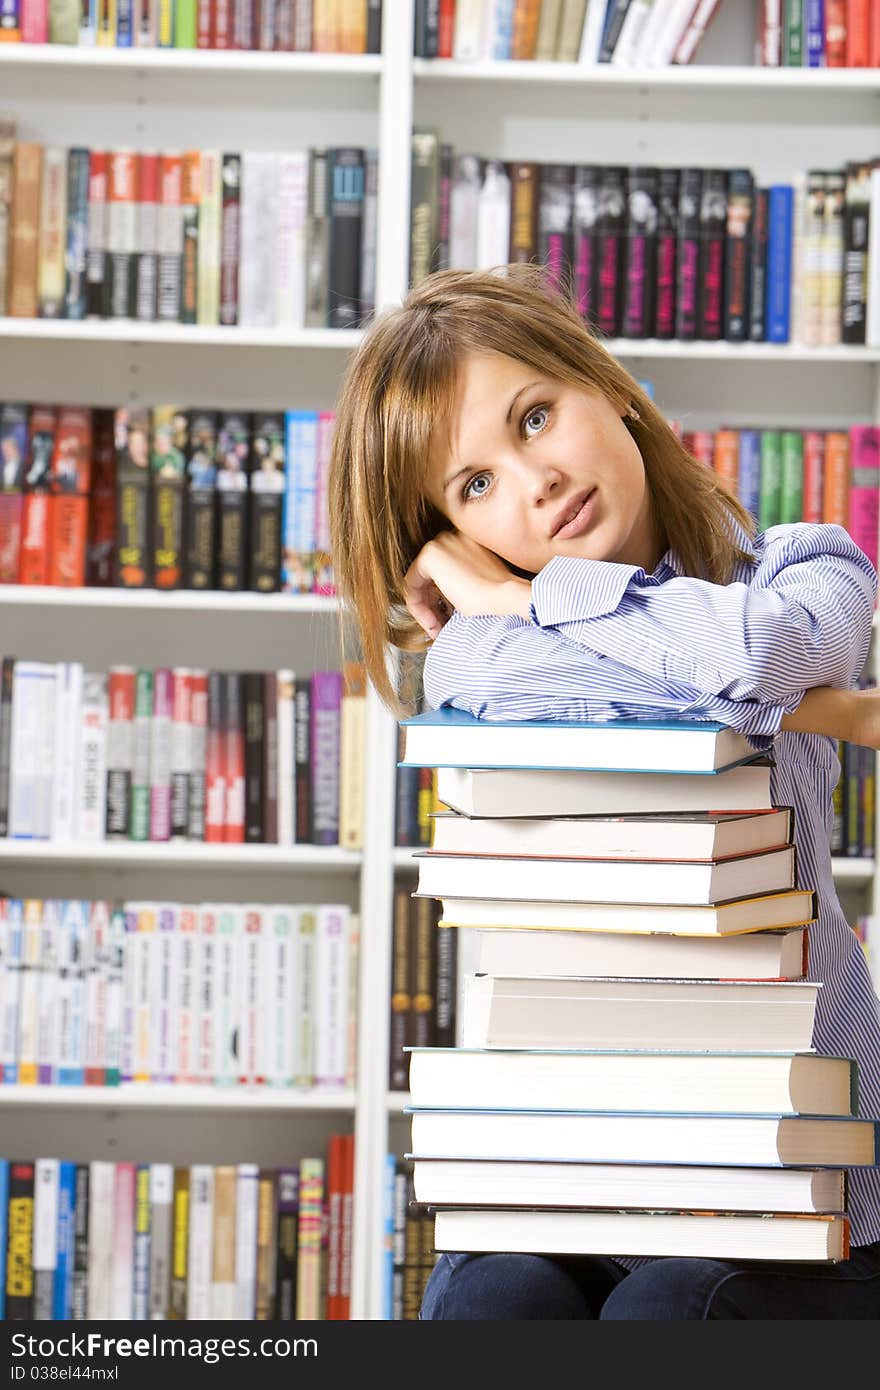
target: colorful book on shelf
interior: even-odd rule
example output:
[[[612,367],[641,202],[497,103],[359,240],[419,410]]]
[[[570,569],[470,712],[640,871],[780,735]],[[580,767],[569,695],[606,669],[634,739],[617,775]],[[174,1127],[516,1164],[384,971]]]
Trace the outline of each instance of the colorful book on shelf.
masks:
[[[711,1257],[715,1259],[837,1262],[849,1258],[849,1221],[844,1215],[754,1213],[633,1211],[612,1211],[440,1208],[435,1215],[435,1245],[438,1250],[572,1254],[596,1254]]]
[[[614,1110],[725,1113],[746,1105],[750,1113],[852,1115],[857,1110],[857,1072],[854,1060],[793,1051],[687,1051],[643,1049],[599,1050],[583,1046],[550,1050],[536,1046],[525,1050],[463,1046],[456,1048],[408,1048],[410,1103],[421,1108],[495,1108],[527,1111],[576,1109],[588,1096],[591,1110]]]
[[[744,735],[719,723],[677,720],[661,721],[500,721],[480,719],[461,709],[445,707],[402,719],[404,738],[403,765],[473,768],[513,768],[651,771],[661,773],[718,773],[755,757],[755,750]]]

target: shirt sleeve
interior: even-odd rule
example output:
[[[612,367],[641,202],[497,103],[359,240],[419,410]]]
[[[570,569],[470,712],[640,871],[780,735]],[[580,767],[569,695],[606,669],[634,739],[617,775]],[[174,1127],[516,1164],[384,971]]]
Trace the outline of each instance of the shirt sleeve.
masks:
[[[454,613],[428,651],[424,673],[425,693],[431,706],[453,705],[485,719],[589,720],[681,718],[713,720],[742,731],[757,751],[767,751],[778,731],[784,710],[781,705],[709,696],[686,684],[640,672],[568,639],[553,628],[542,628],[519,617],[467,617]]]
[[[736,582],[722,586],[686,576],[658,581],[638,567],[556,556],[532,582],[532,616],[542,630],[554,630],[571,641],[655,679],[691,687],[705,696],[777,704],[793,710],[807,688],[823,685],[847,688],[864,666],[870,637],[877,581],[874,567],[841,526],[801,524],[771,528],[765,533],[764,556],[751,584]]]

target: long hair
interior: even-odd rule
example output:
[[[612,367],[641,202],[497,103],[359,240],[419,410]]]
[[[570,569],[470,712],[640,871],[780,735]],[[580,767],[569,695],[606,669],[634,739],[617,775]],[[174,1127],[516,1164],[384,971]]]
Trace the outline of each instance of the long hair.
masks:
[[[421,546],[450,524],[425,497],[425,481],[432,436],[451,419],[458,371],[465,354],[493,352],[507,356],[549,378],[601,392],[622,415],[633,406],[637,417],[626,420],[643,460],[654,515],[663,540],[676,551],[687,573],[719,584],[728,582],[736,564],[747,558],[734,540],[733,518],[752,534],[754,520],[711,471],[692,457],[639,384],[590,331],[571,302],[547,286],[542,267],[515,264],[492,271],[440,271],[425,278],[398,307],[379,315],[349,364],[339,396],[329,475],[329,503],[333,564],[340,597],[356,618],[366,668],[382,699],[395,711],[398,703],[386,668],[387,644],[407,650],[424,650],[427,637],[403,605],[403,579]]]

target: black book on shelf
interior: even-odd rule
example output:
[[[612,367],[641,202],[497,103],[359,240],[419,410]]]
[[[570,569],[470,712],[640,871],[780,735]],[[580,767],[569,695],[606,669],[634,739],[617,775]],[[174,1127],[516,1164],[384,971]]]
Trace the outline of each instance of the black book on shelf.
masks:
[[[599,332],[610,337],[620,336],[621,323],[623,247],[626,222],[626,171],[620,166],[602,166],[599,171],[597,202],[597,264],[595,325]]]
[[[220,262],[220,295],[219,318],[223,326],[235,326],[238,321],[241,194],[241,157],[239,153],[223,153],[221,164],[221,194],[222,200]]]
[[[247,587],[248,554],[248,497],[251,455],[251,421],[249,412],[231,410],[219,412],[216,453],[217,562],[217,589],[228,592],[241,591]]]
[[[215,588],[216,540],[215,491],[218,411],[195,409],[189,413],[189,427],[187,461],[187,493],[185,515],[186,584],[190,589],[209,590]]]
[[[441,142],[439,149],[437,197],[437,220],[435,244],[431,263],[433,271],[450,269],[450,227],[452,176],[454,153],[454,147],[449,143]],[[372,312],[372,305],[368,305],[369,312],[362,312],[362,322],[366,322]],[[367,187],[369,192],[370,167],[368,163],[367,174]],[[374,160],[372,168],[375,179],[377,164]]]
[[[285,486],[284,412],[256,412],[253,417],[250,483],[250,546],[249,588],[256,592],[277,592],[280,586],[282,535],[282,515]]]
[[[749,169],[732,169],[728,171],[727,192],[727,214],[725,240],[725,275],[723,336],[728,341],[745,341],[748,336],[752,251],[754,191],[754,179]]]
[[[864,344],[866,340],[866,325],[868,266],[868,238],[870,207],[871,161],[847,162],[844,214],[844,248],[841,341],[850,344]]]
[[[382,4],[382,0],[367,0],[367,20],[366,53],[371,54],[381,54]]]
[[[263,672],[248,672],[244,673],[245,773],[245,842],[250,843],[262,843],[265,839],[263,814],[264,740],[265,712],[264,707],[264,683]]]
[[[543,265],[550,285],[566,294],[570,293],[572,280],[573,166],[565,164],[539,164],[538,195],[538,260]]]
[[[311,684],[309,676],[296,678],[294,692],[294,746],[295,794],[294,807],[295,843],[313,844],[313,835],[310,768],[311,762]]]
[[[440,0],[415,0],[414,23],[414,56],[434,59],[438,56],[439,42],[439,22]]]
[[[309,149],[305,245],[305,327],[326,327],[328,323],[328,299],[329,242],[330,220],[328,214],[328,191],[327,187],[328,151],[324,148]]]
[[[754,195],[751,278],[749,300],[749,324],[748,339],[753,342],[765,341],[765,306],[767,267],[767,248],[769,217],[769,188],[756,188]]]
[[[0,668],[0,838],[8,835],[10,775],[12,692],[15,661],[13,656],[4,656]]]
[[[114,414],[114,438],[117,464],[116,477],[116,586],[129,588],[151,587],[152,582],[152,552],[150,478],[151,415],[149,409],[120,407]]]
[[[723,335],[725,240],[727,213],[727,171],[722,169],[705,169],[703,177],[700,205],[699,336],[702,340],[719,340]]]
[[[675,168],[660,168],[658,182],[658,218],[655,248],[655,301],[654,336],[659,339],[669,340],[675,338],[677,293],[677,246],[679,179],[679,170]]]
[[[627,220],[625,241],[623,301],[622,308],[622,334],[628,338],[639,339],[651,336],[654,322],[656,237],[658,218],[658,169],[637,166],[629,169],[627,176]]]
[[[574,168],[573,201],[572,251],[575,301],[580,315],[589,326],[595,327],[595,306],[597,287],[597,230],[599,169],[596,165],[578,164]]]
[[[189,424],[187,411],[174,406],[157,406],[153,409],[151,461],[151,488],[154,585],[157,589],[172,590],[182,587],[184,572],[184,512],[186,496],[186,464]]]
[[[680,171],[677,239],[677,274],[676,337],[683,340],[693,340],[697,338],[700,321],[700,219],[703,170],[698,168],[685,168]]]
[[[365,178],[365,153],[362,148],[345,147],[327,149],[327,183],[329,234],[328,288],[328,326],[332,328],[351,328],[358,325],[360,312],[360,276]]]

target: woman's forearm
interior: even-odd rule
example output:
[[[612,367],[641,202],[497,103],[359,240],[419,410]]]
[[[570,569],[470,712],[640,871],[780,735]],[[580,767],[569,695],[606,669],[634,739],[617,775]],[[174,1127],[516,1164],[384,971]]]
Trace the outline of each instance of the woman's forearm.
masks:
[[[856,692],[825,686],[808,689],[797,709],[782,717],[781,730],[824,735],[834,738],[854,741],[855,726],[854,722],[855,704],[853,697]]]

